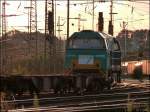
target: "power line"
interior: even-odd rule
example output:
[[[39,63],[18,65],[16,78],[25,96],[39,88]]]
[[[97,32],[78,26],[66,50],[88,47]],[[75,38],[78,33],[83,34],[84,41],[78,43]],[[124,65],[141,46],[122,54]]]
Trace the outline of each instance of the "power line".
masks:
[[[148,0],[149,3],[147,3],[143,1],[137,1],[139,0],[135,1],[136,0],[132,1],[128,1],[130,2],[141,3],[146,5],[150,5],[150,3]]]

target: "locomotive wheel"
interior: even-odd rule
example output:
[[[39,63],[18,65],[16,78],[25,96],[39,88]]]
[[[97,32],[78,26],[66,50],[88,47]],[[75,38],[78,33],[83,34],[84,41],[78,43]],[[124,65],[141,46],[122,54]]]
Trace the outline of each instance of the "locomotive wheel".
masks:
[[[86,92],[90,93],[91,92],[93,88],[92,86],[93,82],[92,84],[93,80],[92,77],[87,77],[86,82]]]
[[[98,90],[98,92],[102,92],[104,89],[104,80],[102,78],[98,78],[96,82],[97,82]]]
[[[102,84],[102,80],[99,79],[101,78],[94,77],[96,78],[92,77],[88,77],[86,80],[86,91],[89,93],[98,93],[103,91],[104,87],[103,82]]]
[[[113,78],[113,82],[114,84],[117,83],[117,74],[116,73],[112,73]]]
[[[120,83],[121,83],[121,78],[120,74],[122,73],[118,72],[117,75],[117,82]]]
[[[107,80],[105,81],[105,85],[108,90],[110,90],[113,85],[115,84],[114,77],[111,76],[113,75],[109,76]]]
[[[120,72],[117,72],[113,73],[114,84],[115,83],[121,83],[121,79]]]
[[[100,93],[103,89],[103,87],[101,83],[97,81],[95,81],[94,84],[95,90],[94,88],[94,93]]]
[[[58,94],[58,93],[60,90],[59,86],[59,82],[58,78],[54,78],[53,86],[54,94]]]

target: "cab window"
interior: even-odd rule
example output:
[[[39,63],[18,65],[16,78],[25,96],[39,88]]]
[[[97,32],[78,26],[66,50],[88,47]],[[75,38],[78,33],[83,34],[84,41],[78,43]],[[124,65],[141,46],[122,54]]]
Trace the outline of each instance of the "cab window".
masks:
[[[73,39],[69,40],[69,48],[78,49],[104,49],[105,48],[105,44],[103,39],[99,40],[101,39]]]

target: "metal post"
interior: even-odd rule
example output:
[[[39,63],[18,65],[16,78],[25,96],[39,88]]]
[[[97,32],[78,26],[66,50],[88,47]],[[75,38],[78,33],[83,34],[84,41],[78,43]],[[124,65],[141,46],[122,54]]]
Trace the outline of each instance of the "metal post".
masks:
[[[6,26],[6,9],[5,11],[6,7],[6,1],[4,0],[4,2],[2,4],[2,42],[3,40],[2,44],[3,48],[2,49],[2,72],[3,70],[5,74],[6,70],[6,57],[7,59],[6,52],[6,41],[5,41],[7,37],[6,31],[7,33],[6,29],[7,31]]]
[[[93,8],[92,21],[92,28],[94,31],[94,0],[93,1]]]
[[[37,4],[36,0],[35,1],[35,32],[36,44],[35,42],[36,46],[35,45],[36,49],[35,47],[36,52],[36,59],[38,56],[38,41],[37,28],[38,27],[37,22]]]
[[[47,34],[47,0],[45,0],[45,35],[44,48],[44,61],[46,64],[47,51],[46,46],[47,46],[46,42]]]
[[[78,31],[80,31],[80,21],[81,15],[79,13],[78,18]]]
[[[67,40],[69,37],[69,10],[70,0],[67,0]]]
[[[1,16],[2,18],[1,9],[1,0],[0,1],[0,37],[2,33],[1,30]]]
[[[28,53],[29,57],[31,54],[31,50],[30,46],[31,48],[30,35],[30,8],[32,7],[24,7],[24,9],[28,9],[28,24],[27,22],[28,26],[28,38],[27,36],[28,40],[27,38],[28,42]]]
[[[56,15],[56,10],[57,12],[56,8],[57,10],[56,6],[57,8],[56,0],[55,1],[55,29],[54,34],[56,37],[56,28],[57,30],[56,25],[56,18],[57,20]]]
[[[54,20],[54,0],[52,0],[52,8],[53,18],[53,22]],[[49,35],[52,35],[53,38],[54,34],[54,27],[53,30],[52,34]]]
[[[54,41],[52,47],[49,43],[49,49],[51,46],[51,50],[52,52],[50,53],[50,57],[51,55],[53,59],[52,64],[53,62],[53,71],[55,74],[55,65],[56,61],[55,57],[56,53],[56,46],[57,42]],[[54,18],[55,19],[54,13],[55,15],[54,4],[54,0],[52,0],[52,7],[53,19],[54,23],[52,24],[55,24]],[[50,38],[54,38],[55,31],[55,27],[54,29],[55,25],[53,25],[53,29],[52,34],[49,35],[51,35]]]
[[[127,34],[126,29],[127,23],[123,21],[123,30],[125,31],[124,38],[124,60],[126,56],[126,42]]]
[[[32,50],[33,48],[33,52],[35,49],[35,54],[34,55],[37,59],[37,13],[36,15],[37,11],[37,7],[36,4],[37,6],[36,0],[31,0],[30,3],[30,8],[31,6],[30,11],[30,39],[32,40],[36,40],[34,42],[36,43],[32,45],[35,45],[35,47],[33,46]],[[31,33],[35,33],[35,35],[33,38],[33,34]]]
[[[113,7],[113,0],[111,0],[110,11],[110,20],[112,23],[112,19]]]
[[[124,58],[126,57],[126,51],[127,53],[126,48],[127,41],[126,43],[127,36],[127,32],[125,28],[125,51],[124,49],[125,53]]]
[[[60,39],[60,16],[58,16],[58,36]]]
[[[113,25],[113,14],[117,14],[118,13],[113,13],[113,0],[111,0],[110,11],[110,17],[109,26],[108,33],[113,36],[113,28],[114,30]]]
[[[0,44],[0,75],[2,75],[2,66],[3,68],[2,63],[3,58],[2,55],[2,41]],[[1,0],[0,1],[0,38],[2,35],[2,30],[1,29],[2,27],[1,24],[2,26],[1,22],[2,24],[1,19],[2,21],[1,16],[2,16],[1,11]]]

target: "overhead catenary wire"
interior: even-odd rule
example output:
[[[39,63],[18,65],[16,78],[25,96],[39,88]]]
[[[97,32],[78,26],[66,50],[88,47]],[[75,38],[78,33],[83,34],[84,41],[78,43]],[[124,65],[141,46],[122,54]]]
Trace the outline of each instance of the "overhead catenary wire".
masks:
[[[88,5],[86,4],[91,5],[92,1],[93,0],[91,0],[88,2],[84,1],[86,2],[82,1],[77,1],[81,3],[73,3],[69,5],[72,5],[76,6],[79,5]],[[111,2],[108,0],[104,1],[106,2],[101,2],[98,0],[94,0],[95,3],[102,3]],[[130,4],[129,3],[127,4],[124,3],[119,5],[125,6],[129,6],[130,8]],[[66,3],[64,1],[64,4],[61,4],[57,3],[58,4],[54,3],[58,6],[59,5],[60,6],[64,6],[65,3],[66,6]],[[88,12],[86,12],[79,10],[83,13],[81,14],[85,14],[85,13],[89,15],[92,15]],[[120,2],[117,1],[117,0],[114,0],[114,4],[118,4],[118,6]],[[76,2],[75,0],[74,2]],[[89,11],[90,11],[90,10],[89,9]],[[95,16],[96,16],[96,15],[95,14]]]

